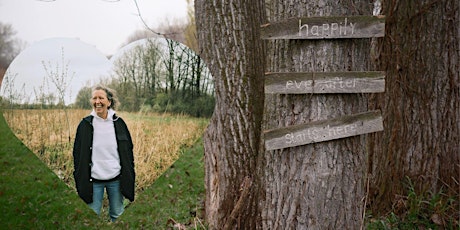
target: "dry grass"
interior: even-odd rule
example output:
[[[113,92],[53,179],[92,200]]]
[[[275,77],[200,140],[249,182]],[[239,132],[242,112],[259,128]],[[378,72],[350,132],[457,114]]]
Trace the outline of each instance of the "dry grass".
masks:
[[[132,113],[120,112],[119,114],[126,122],[131,133],[134,144],[135,164],[137,177],[136,186],[137,191],[142,190],[152,183],[179,157],[181,147],[192,145],[203,133],[208,120],[176,115],[164,115],[148,113]],[[44,110],[4,110],[4,116],[12,130],[21,141],[30,149],[63,180],[71,187],[75,187],[72,174],[73,170],[73,164],[72,151],[76,128],[83,117],[90,113],[86,110]]]

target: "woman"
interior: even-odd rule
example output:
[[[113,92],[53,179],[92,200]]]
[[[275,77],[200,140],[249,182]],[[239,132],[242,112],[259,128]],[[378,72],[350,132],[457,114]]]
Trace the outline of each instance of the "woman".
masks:
[[[114,221],[123,213],[124,209],[123,201],[125,197],[131,201],[134,201],[134,196],[135,174],[134,168],[133,145],[130,133],[124,120],[116,115],[114,110],[117,103],[116,97],[111,89],[101,86],[97,86],[92,92],[91,102],[93,109],[90,115],[82,119],[78,126],[75,139],[73,152],[74,162],[74,175],[77,191],[80,197],[99,215],[101,210],[104,192],[104,188],[106,189],[109,201],[109,214],[112,221]]]

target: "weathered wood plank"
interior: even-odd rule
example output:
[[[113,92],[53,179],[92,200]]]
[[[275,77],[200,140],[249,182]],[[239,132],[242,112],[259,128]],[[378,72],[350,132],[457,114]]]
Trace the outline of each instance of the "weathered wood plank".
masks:
[[[295,18],[288,19],[284,21],[269,23],[261,26],[261,39],[325,39],[348,38],[360,38],[383,37],[385,28],[385,16],[331,16],[327,17]]]
[[[383,130],[383,120],[379,110],[350,115],[332,119],[313,122],[306,124],[292,126],[270,130],[264,131],[265,146],[266,150],[272,150],[285,148],[332,140],[354,136],[369,133],[381,131]]]
[[[318,94],[341,93],[380,93],[385,91],[385,72],[381,71],[353,72],[310,72],[288,73],[267,73],[265,76],[265,93],[270,94]]]

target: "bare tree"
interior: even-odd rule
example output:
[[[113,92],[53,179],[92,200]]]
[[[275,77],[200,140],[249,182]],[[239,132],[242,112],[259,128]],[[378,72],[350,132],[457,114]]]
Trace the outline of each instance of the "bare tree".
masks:
[[[161,91],[161,73],[163,70],[161,63],[162,57],[160,46],[157,39],[149,38],[151,39],[144,39],[142,43],[128,50],[115,60],[115,71],[118,84],[119,93],[123,95],[125,102],[131,104],[129,110],[137,110],[145,101],[153,98],[159,89]]]
[[[165,89],[166,93],[171,92],[171,93],[175,91],[177,87],[176,84],[175,78],[175,74],[176,74],[174,70],[179,63],[175,61],[176,55],[176,50],[178,47],[178,42],[173,40],[168,39],[167,42],[167,47],[163,60],[163,64],[165,68],[166,72],[165,73],[165,85]]]
[[[13,116],[13,114],[12,109],[17,105],[21,103],[20,98],[21,100],[21,96],[15,85],[15,80],[18,75],[17,73],[12,73],[8,70],[5,75],[3,86],[0,92],[2,96],[2,104],[5,103],[8,107],[11,110],[7,114],[9,120],[12,121],[11,116]],[[10,124],[11,127],[15,124]]]
[[[55,63],[55,66],[49,62],[42,61],[43,67],[46,73],[46,77],[51,81],[56,88],[59,96],[59,100],[58,104],[65,105],[65,98],[67,94],[68,88],[75,75],[75,72],[69,74],[69,61],[66,62],[64,55],[64,49],[62,46],[61,51],[61,63]]]
[[[24,46],[23,42],[18,39],[14,37],[16,33],[13,28],[11,24],[5,24],[0,22],[0,85],[1,87],[3,77],[9,65],[18,54],[22,50]]]
[[[197,53],[198,53],[198,46],[196,30],[195,16],[194,7],[194,1],[190,0],[186,0],[188,4],[188,8],[187,17],[188,18],[186,28],[185,26],[184,37],[185,39],[184,44]]]
[[[71,140],[70,127],[70,123],[67,108],[65,101],[66,96],[68,91],[68,87],[69,87],[72,80],[75,75],[75,71],[69,74],[69,61],[65,60],[64,52],[64,48],[62,46],[61,51],[61,64],[57,63],[54,65],[49,62],[47,63],[43,61],[42,62],[46,75],[46,78],[52,82],[55,87],[57,91],[59,96],[59,100],[58,105],[62,108],[65,113],[66,120],[68,133],[68,142],[72,141]]]
[[[16,33],[13,28],[12,25],[8,24],[4,24],[0,22],[0,67],[6,69],[11,62],[16,56],[20,52],[19,41],[14,37]]]

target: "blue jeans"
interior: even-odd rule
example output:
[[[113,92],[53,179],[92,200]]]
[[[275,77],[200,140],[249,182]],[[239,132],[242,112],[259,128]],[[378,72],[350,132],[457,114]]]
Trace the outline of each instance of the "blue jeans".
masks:
[[[93,202],[89,204],[89,207],[95,211],[97,215],[100,215],[102,204],[104,192],[104,188],[106,189],[109,201],[109,214],[113,223],[124,211],[124,207],[123,202],[124,199],[120,189],[120,182],[121,181],[117,180],[109,182],[93,182]]]

